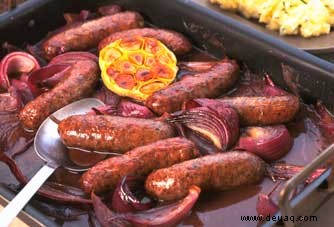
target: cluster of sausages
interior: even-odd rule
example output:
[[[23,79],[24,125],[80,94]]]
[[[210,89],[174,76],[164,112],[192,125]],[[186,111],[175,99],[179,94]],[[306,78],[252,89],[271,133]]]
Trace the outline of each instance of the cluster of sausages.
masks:
[[[147,192],[155,198],[163,200],[172,200],[179,199],[185,196],[190,186],[196,185],[204,189],[215,189],[224,190],[243,185],[256,183],[262,179],[265,171],[265,163],[255,155],[244,152],[229,152],[201,157],[194,143],[184,138],[178,137],[173,127],[167,123],[154,119],[148,119],[128,118],[104,115],[79,115],[70,117],[60,122],[58,128],[59,134],[66,146],[90,150],[119,152],[122,156],[112,157],[100,162],[84,173],[81,179],[82,186],[85,192],[102,192],[113,188],[122,177],[131,174],[148,176],[145,184]],[[115,14],[76,24],[49,37],[41,46],[47,60],[68,51],[81,51],[96,47],[100,49],[112,41],[126,37],[139,36],[156,38],[162,42],[178,55],[183,55],[191,50],[191,45],[187,38],[177,32],[163,29],[143,28],[144,22],[143,17],[135,12],[119,12]],[[232,60],[225,59],[213,63],[210,67],[185,77],[165,88],[152,94],[146,101],[145,105],[157,114],[170,113],[180,110],[184,102],[197,98],[216,98],[231,89],[237,81],[239,76],[239,68],[237,63]],[[90,96],[94,90],[99,78],[99,69],[96,61],[87,59],[75,62],[67,72],[67,76],[51,90],[44,93],[26,105],[21,111],[19,116],[24,127],[31,130],[36,130],[43,121],[55,111],[74,101]],[[259,125],[283,123],[291,120],[299,108],[299,100],[294,96],[288,94],[284,96],[270,97],[228,97],[219,99],[224,103],[236,109],[244,125]]]

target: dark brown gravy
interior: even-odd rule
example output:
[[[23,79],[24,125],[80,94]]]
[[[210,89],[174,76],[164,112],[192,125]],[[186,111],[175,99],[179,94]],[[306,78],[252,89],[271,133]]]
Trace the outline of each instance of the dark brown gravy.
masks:
[[[179,226],[257,226],[258,222],[241,222],[241,216],[250,215],[256,215],[256,207],[257,195],[261,192],[268,193],[275,184],[269,178],[265,178],[261,184],[257,185],[247,186],[234,190],[222,192],[202,192],[201,197],[190,214]],[[304,105],[296,121],[287,124],[289,130],[294,138],[294,144],[292,149],[283,159],[288,163],[300,165],[304,165],[312,161],[318,155],[320,151],[328,145],[321,135],[318,127],[313,119],[314,117],[314,109],[310,106]],[[37,157],[32,148],[15,158],[18,164],[24,173],[28,176],[32,176],[41,166],[43,162]],[[60,168],[52,175],[51,180],[67,185],[78,186],[79,174],[70,173]],[[0,163],[0,178],[2,183],[17,183],[5,165]],[[83,215],[77,220],[63,223],[63,226],[80,226],[82,227],[89,226],[87,215]],[[193,52],[183,60],[202,61],[213,59],[207,55],[204,55],[198,52]]]

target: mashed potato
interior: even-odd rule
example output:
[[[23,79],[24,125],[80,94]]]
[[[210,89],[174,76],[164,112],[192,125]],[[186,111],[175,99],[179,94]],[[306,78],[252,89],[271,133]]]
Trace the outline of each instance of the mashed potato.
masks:
[[[224,9],[238,11],[248,18],[258,18],[260,23],[265,23],[267,28],[271,30],[278,30],[281,35],[296,35],[300,34],[304,37],[311,37],[329,33],[331,28],[334,24],[334,0],[209,0],[213,3],[217,3]]]

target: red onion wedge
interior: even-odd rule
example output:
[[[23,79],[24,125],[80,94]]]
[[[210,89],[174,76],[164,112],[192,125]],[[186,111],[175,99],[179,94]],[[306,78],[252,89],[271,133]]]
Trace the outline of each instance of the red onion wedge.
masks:
[[[37,87],[41,86],[45,86],[51,88],[55,86],[64,76],[67,69],[69,69],[70,65],[66,64],[52,64],[41,68],[41,69],[34,71],[29,77],[28,81],[29,83],[37,86]]]
[[[34,86],[23,80],[12,79],[11,82],[11,87],[15,89],[18,93],[20,97],[21,102],[24,104],[25,104],[34,99],[36,93],[36,89]]]
[[[195,186],[191,186],[188,195],[183,199],[171,204],[165,205],[148,210],[131,213],[125,213],[119,214],[112,211],[103,203],[101,199],[93,193],[91,194],[93,205],[97,218],[103,227],[111,226],[120,225],[124,226],[124,222],[126,223],[130,223],[134,226],[161,227],[167,226],[165,227],[173,226],[180,222],[189,212],[196,202],[198,198],[201,191],[199,187]]]
[[[334,115],[320,102],[318,102],[316,106],[317,112],[319,116],[319,125],[321,130],[326,138],[332,143],[334,142]]]
[[[239,135],[239,120],[237,112],[232,108],[228,107],[218,102],[208,103],[204,104],[207,106],[198,105],[202,107],[196,107],[197,103],[195,101],[191,101],[185,104],[185,108],[188,110],[176,112],[170,115],[167,121],[173,123],[180,123],[184,125],[188,128],[196,132],[212,142],[217,148],[221,150],[225,150],[232,146],[236,141]]]
[[[293,140],[289,133],[288,129],[283,125],[276,125],[278,126],[256,127],[250,127],[246,128],[244,132],[240,138],[236,149],[246,150],[247,151],[253,153],[257,155],[266,161],[274,161],[279,159],[289,152],[293,144]]]
[[[123,100],[119,103],[118,110],[119,115],[124,117],[128,117],[147,118],[151,118],[155,116],[152,111],[145,106],[141,105],[125,99],[121,99]]]
[[[97,57],[89,52],[69,52],[64,54],[56,56],[48,65],[41,68],[31,73],[27,81],[28,84],[32,93],[36,96],[40,95],[45,89],[48,89],[53,87],[59,82],[63,79],[66,74],[66,70],[67,70],[71,67],[69,66],[79,60],[89,59],[97,61]]]
[[[104,115],[113,115],[125,117],[129,117],[142,118],[146,119],[155,117],[155,116],[152,111],[145,106],[141,105],[125,99],[120,100],[122,101],[118,101],[114,100],[112,104],[91,109],[94,111],[89,114]]]
[[[273,181],[276,181],[277,179],[286,180],[291,178],[295,175],[300,172],[305,168],[302,166],[293,165],[281,162],[277,162],[271,164],[267,166],[266,171],[266,175],[270,177]],[[306,184],[310,183],[320,176],[320,175],[326,170],[321,168],[314,171],[305,181]]]
[[[276,183],[272,190],[267,194],[261,192],[258,196],[258,199],[256,204],[256,208],[257,214],[263,217],[267,217],[268,215],[273,216],[279,209],[278,205],[272,200],[271,196],[276,189],[277,189],[280,184],[280,182]]]
[[[90,11],[86,10],[81,10],[79,14],[69,13],[64,13],[63,16],[68,26],[69,25],[78,22],[83,22],[87,20],[90,17],[91,13]]]
[[[124,176],[118,184],[112,195],[111,208],[116,212],[121,213],[147,210],[153,207],[156,203],[147,197],[145,197],[143,192],[144,190],[144,183],[145,179],[143,177],[133,176]]]
[[[94,95],[94,97],[101,100],[105,105],[109,105],[112,106],[117,107],[122,98],[116,94],[112,92],[104,86],[102,86]]]
[[[189,129],[185,128],[184,130],[184,134],[183,136],[185,137],[194,143],[199,151],[203,155],[213,154],[221,151],[220,149],[215,146],[212,142],[207,139],[202,137],[202,136],[195,132]],[[181,135],[182,137],[182,134],[180,134]],[[181,126],[182,128],[182,125]]]
[[[10,87],[7,93],[1,93],[0,96],[0,112],[13,112],[18,111],[22,106],[23,108],[23,103],[20,95],[15,87]]]
[[[103,16],[112,15],[113,15],[122,11],[122,9],[119,5],[113,4],[109,5],[107,5],[99,7],[98,9],[98,13]]]
[[[11,75],[15,75],[25,73],[27,74],[31,72],[40,68],[40,66],[37,60],[31,55],[25,52],[10,52],[12,53],[6,55],[2,60],[0,64],[0,90],[7,90],[10,86],[10,82],[9,78]]]
[[[287,95],[289,94],[285,91],[277,87],[271,79],[269,75],[267,73],[265,76],[265,80],[266,84],[263,89],[263,94],[267,96],[280,96]]]

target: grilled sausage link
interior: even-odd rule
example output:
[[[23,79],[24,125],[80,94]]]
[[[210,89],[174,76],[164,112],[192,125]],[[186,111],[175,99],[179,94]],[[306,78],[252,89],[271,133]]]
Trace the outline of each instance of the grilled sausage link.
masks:
[[[174,200],[182,198],[187,195],[190,186],[195,185],[204,190],[225,190],[232,189],[239,186],[258,183],[264,177],[265,169],[265,164],[261,159],[251,153],[232,151],[231,152],[219,153],[198,158],[180,163],[167,168],[157,170],[148,176],[145,183],[146,191],[152,196],[161,200]]]
[[[35,99],[29,102],[20,112],[19,117],[23,127],[29,130],[36,130],[45,119],[51,114],[61,108],[73,102],[78,100],[89,96],[93,91],[97,83],[98,79],[99,70],[98,66],[96,62],[92,60],[81,60],[76,63],[72,65],[69,70],[67,70],[63,80],[61,81],[51,90],[42,94]]]
[[[300,103],[298,97],[291,95],[286,95],[282,96],[260,97],[228,97],[217,100],[236,109],[240,117],[240,121],[242,125],[252,126],[257,125],[265,125],[280,124],[285,123],[291,121],[298,111],[300,106]]]
[[[100,51],[102,49],[110,43],[116,40],[121,39],[127,39],[138,36],[145,37],[149,37],[157,39],[163,43],[169,48],[177,55],[183,55],[189,52],[192,48],[191,44],[187,38],[183,35],[177,32],[169,30],[164,29],[148,28],[137,28],[123,31],[112,34],[100,42],[99,47]]]
[[[154,93],[147,99],[145,104],[157,114],[163,114],[164,112],[171,113],[181,109],[183,103],[192,99],[197,98],[212,98],[216,97],[225,92],[232,87],[238,78],[239,72],[239,68],[235,61],[225,60],[214,65],[209,71],[205,72],[198,73],[192,76],[186,76],[179,81],[174,83],[167,87]]]
[[[149,119],[128,118],[103,115],[77,115],[75,116],[71,116],[61,121],[58,126],[58,132],[63,142],[66,146],[90,150],[123,153],[136,147],[148,144],[163,139],[173,137],[175,134],[173,127],[166,123]]]
[[[75,24],[57,33],[49,38],[42,44],[42,48],[45,56],[49,60],[58,55],[62,53],[74,50],[87,50],[96,47],[100,41],[112,33],[129,29],[141,27],[144,25],[144,20],[140,14],[133,12],[127,11],[129,12],[122,12],[111,15],[105,16],[97,19]]]
[[[127,175],[136,175],[145,176],[154,170],[170,166],[177,163],[198,157],[199,153],[192,142],[186,139],[177,137],[158,141],[144,146],[138,147],[128,152],[121,156],[112,157],[106,160],[100,162],[88,170],[81,178],[81,183],[85,192],[89,193],[94,190],[94,192],[100,192],[114,188],[121,178]]]

